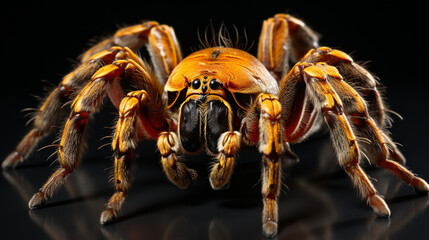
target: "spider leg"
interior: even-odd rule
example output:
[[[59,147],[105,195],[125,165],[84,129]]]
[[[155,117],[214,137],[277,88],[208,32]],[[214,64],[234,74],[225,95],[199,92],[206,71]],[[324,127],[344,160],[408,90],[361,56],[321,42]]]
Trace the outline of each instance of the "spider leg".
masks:
[[[160,83],[165,83],[169,74],[182,58],[180,48],[172,28],[166,25],[160,25],[156,22],[150,21],[141,24],[120,29],[112,37],[101,42],[95,45],[84,53],[81,58],[81,65],[64,77],[61,83],[51,93],[46,99],[36,113],[33,125],[33,129],[23,138],[14,151],[7,156],[2,165],[3,169],[14,167],[29,156],[43,137],[47,136],[60,117],[62,106],[72,99],[69,97],[78,89],[82,88],[96,71],[103,66],[113,62],[116,55],[122,48],[114,46],[128,47],[135,51],[141,48],[146,43]],[[116,106],[120,104],[120,99],[116,99]],[[138,57],[134,56],[133,60],[138,61]]]
[[[187,168],[185,164],[178,159],[177,154],[179,150],[179,142],[177,134],[173,132],[169,132],[165,131],[167,132],[162,132],[159,136],[157,143],[158,148],[162,156],[161,161],[164,171],[170,181],[180,188],[185,189],[197,178],[197,174],[195,170]]]
[[[70,115],[63,129],[62,135],[58,152],[58,156],[61,166],[32,198],[29,203],[29,208],[34,208],[43,204],[46,200],[50,198],[53,194],[63,183],[64,178],[71,173],[80,163],[84,143],[84,131],[90,115],[99,110],[106,95],[109,93],[111,99],[115,106],[117,106],[116,99],[121,99],[124,95],[118,82],[125,71],[133,65],[142,69],[141,62],[137,62],[132,59],[136,58],[129,49],[126,48],[122,51],[117,51],[115,58],[119,58],[123,57],[129,60],[117,60],[112,63],[101,68],[94,74],[91,79],[79,93],[72,103]],[[118,50],[118,47],[113,48]]]
[[[395,161],[390,160],[386,159],[383,159],[376,163],[381,167],[384,168],[393,173],[397,176],[401,178],[403,181],[412,186],[413,186],[416,191],[416,192],[423,193],[428,193],[429,191],[429,185],[426,181],[421,178],[418,177],[405,167]]]
[[[228,182],[231,176],[234,164],[235,155],[240,146],[241,138],[241,134],[237,131],[233,131],[233,111],[229,103],[220,97],[214,95],[210,95],[207,100],[208,109],[205,115],[206,119],[204,132],[207,146],[216,156],[217,162],[212,166],[210,174],[210,182],[213,189],[222,189]]]
[[[375,122],[378,127],[382,129],[386,127],[388,120],[386,113],[387,109],[380,93],[377,89],[377,82],[373,76],[366,69],[354,62],[352,58],[344,52],[326,47],[319,47],[321,48],[311,50],[302,58],[302,62],[312,63],[323,62],[336,67],[344,78],[344,80],[348,85],[354,86],[354,90],[358,92],[360,96],[362,96],[367,104],[368,113]],[[405,164],[405,158],[385,131],[381,131],[381,134],[388,147],[389,155],[393,160],[403,165]],[[343,103],[347,105],[347,99],[354,99],[352,98],[343,98]]]
[[[289,60],[291,56],[292,62],[296,62],[302,57],[311,49],[318,47],[318,37],[316,33],[307,26],[302,21],[287,14],[276,14],[275,16],[264,21],[259,40],[258,51],[258,58],[272,74],[278,80],[282,77],[282,73],[286,73],[289,68]]]
[[[154,21],[148,21],[141,24],[139,24],[122,28],[116,31],[114,35],[106,39],[101,41],[94,45],[89,49],[81,55],[81,62],[84,63],[88,61],[93,55],[98,53],[109,49],[114,46],[127,47],[134,51],[139,50],[143,45],[147,43],[149,34],[152,28],[160,25]]]
[[[349,122],[346,117],[343,104],[340,98],[328,81],[329,78],[339,78],[341,77],[334,67],[327,68],[321,64],[316,64],[305,67],[302,71],[303,77],[307,87],[306,91],[315,105],[321,109],[324,116],[325,120],[329,127],[331,132],[331,139],[336,150],[340,165],[345,169],[351,179],[353,184],[360,194],[368,203],[378,215],[385,216],[390,216],[390,211],[386,203],[376,190],[365,173],[359,165],[360,150],[358,145],[358,141]]]
[[[277,234],[278,222],[278,208],[277,199],[280,191],[281,183],[281,164],[280,157],[283,153],[284,147],[282,143],[282,129],[280,120],[282,107],[277,97],[273,95],[263,93],[258,96],[246,115],[242,128],[242,132],[244,140],[249,143],[257,144],[259,152],[262,152],[262,195],[263,199],[262,226],[264,235],[271,238]]]
[[[164,132],[169,129],[167,118],[166,107],[162,98],[162,93],[163,89],[160,83],[154,78],[150,76],[139,58],[130,51],[126,54],[139,64],[129,64],[125,70],[126,78],[131,79],[133,84],[141,90],[128,93],[126,97],[122,99],[119,105],[119,119],[117,123],[114,139],[112,143],[112,147],[115,153],[115,163],[114,182],[116,191],[107,203],[106,208],[102,213],[100,219],[100,224],[106,224],[114,220],[119,212],[126,197],[132,181],[132,175],[130,171],[130,163],[132,159],[133,152],[139,140],[146,139],[160,139]],[[181,58],[179,47],[175,38],[172,28],[162,25],[162,29],[154,28],[149,35],[149,46],[151,53],[153,62],[163,62],[162,76],[166,76],[175,66]],[[115,103],[114,97],[110,96],[111,100]],[[195,178],[196,174],[192,173],[192,177]],[[174,51],[174,54],[167,51]]]
[[[98,43],[88,50],[82,55],[81,62],[85,62],[98,52],[109,49],[114,46],[127,47],[131,49],[134,52],[138,51],[142,46],[146,44],[148,50],[153,64],[154,64],[155,72],[159,81],[164,84],[172,70],[181,60],[182,58],[181,50],[172,27],[165,25],[161,25],[154,21],[148,21],[140,24],[119,29],[112,37]]]
[[[144,139],[156,139],[159,133],[168,129],[168,125],[165,114],[165,107],[162,102],[158,102],[156,94],[151,95],[143,89],[138,91],[130,92],[122,101],[119,108],[119,116],[114,137],[112,144],[113,151],[115,152],[114,177],[115,192],[108,202],[105,209],[102,213],[100,219],[100,224],[105,224],[114,220],[119,212],[131,186],[132,180],[132,174],[130,169],[133,153],[138,141]]]
[[[350,116],[350,123],[354,126],[356,135],[360,138],[365,139],[364,141],[360,141],[359,144],[371,162],[375,162],[381,167],[390,171],[415,188],[416,191],[421,192],[429,192],[429,185],[422,179],[415,176],[412,172],[396,161],[389,160],[389,148],[391,145],[386,139],[390,140],[369,114],[364,99],[359,95],[357,91],[345,82],[342,78],[337,69],[326,64],[319,64],[319,66],[325,69],[324,72],[332,72],[333,78],[328,78],[328,80],[331,85],[339,95],[344,105],[344,110],[346,114]]]
[[[417,192],[429,192],[429,185],[422,179],[416,176],[409,170],[403,166],[400,161],[396,161],[388,160],[389,156],[395,159],[395,155],[392,156],[390,148],[393,144],[387,135],[379,126],[378,128],[376,121],[369,115],[364,99],[349,85],[342,79],[338,72],[337,76],[328,81],[341,98],[344,104],[345,113],[350,116],[350,123],[354,126],[355,131],[359,138],[366,139],[359,143],[368,158],[372,162],[376,163],[381,167],[386,169],[398,176],[404,181],[414,187]],[[330,72],[336,71],[337,69],[325,64],[318,65],[326,69],[331,69]]]
[[[210,173],[210,181],[212,188],[216,190],[224,188],[228,182],[231,176],[234,163],[235,154],[240,146],[240,133],[236,131],[229,131],[224,133],[219,137],[218,148],[219,152],[220,152],[217,156],[218,161],[213,166]]]
[[[176,65],[182,60],[182,56],[181,49],[172,27],[165,25],[160,25],[152,29],[148,37],[148,41],[147,48],[150,54],[154,69],[158,79],[162,84],[166,83],[169,76]]]
[[[95,72],[104,65],[112,63],[118,49],[112,48],[112,51],[105,51],[92,57],[88,62],[81,65],[64,77],[62,81],[50,94],[42,104],[36,113],[33,124],[33,128],[21,141],[13,152],[3,161],[2,166],[4,169],[14,167],[21,161],[25,160],[34,150],[37,145],[43,138],[49,134],[52,128],[58,121],[61,115],[61,108],[71,100],[71,97],[74,92],[84,86]]]

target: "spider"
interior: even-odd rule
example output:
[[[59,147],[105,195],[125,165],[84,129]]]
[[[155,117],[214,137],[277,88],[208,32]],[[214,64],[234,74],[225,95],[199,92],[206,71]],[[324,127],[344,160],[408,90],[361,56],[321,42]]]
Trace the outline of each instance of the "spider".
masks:
[[[276,236],[278,228],[278,199],[280,188],[282,158],[296,158],[288,144],[298,143],[324,125],[328,126],[339,164],[346,171],[360,195],[372,208],[376,214],[387,217],[391,212],[382,197],[377,191],[360,165],[363,158],[395,174],[417,191],[427,193],[429,186],[424,180],[416,176],[405,167],[405,159],[387,132],[387,109],[377,88],[378,84],[373,76],[343,51],[319,46],[317,34],[297,18],[286,14],[278,14],[264,21],[259,39],[257,58],[244,51],[227,45],[207,46],[184,58],[172,27],[152,21],[120,29],[112,37],[102,41],[92,47],[81,56],[81,64],[65,77],[43,102],[36,114],[33,127],[3,163],[2,168],[10,168],[27,158],[41,139],[48,134],[59,118],[59,111],[64,104],[71,103],[71,112],[63,128],[58,150],[59,167],[28,203],[30,209],[41,207],[63,185],[65,177],[73,172],[80,163],[83,150],[85,129],[89,118],[101,107],[107,94],[119,113],[112,144],[114,155],[114,179],[115,191],[101,215],[100,222],[104,224],[114,221],[129,191],[132,180],[130,168],[134,150],[140,140],[157,140],[163,169],[169,180],[180,188],[185,189],[198,177],[196,171],[187,167],[178,156],[203,151],[215,159],[208,178],[214,190],[225,188],[233,171],[236,154],[242,144],[255,146],[262,155],[262,229],[265,236]],[[134,53],[146,44],[154,70]],[[136,90],[128,90],[132,85]]]

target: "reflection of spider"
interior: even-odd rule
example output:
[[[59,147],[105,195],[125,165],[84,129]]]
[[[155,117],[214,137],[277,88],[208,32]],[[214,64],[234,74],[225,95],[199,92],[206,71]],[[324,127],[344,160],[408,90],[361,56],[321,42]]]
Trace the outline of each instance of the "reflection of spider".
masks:
[[[214,190],[223,188],[231,176],[235,154],[242,143],[256,146],[262,154],[263,232],[269,237],[277,234],[277,199],[280,187],[280,156],[294,157],[288,144],[298,142],[315,131],[324,123],[328,125],[340,164],[350,176],[355,187],[377,214],[384,216],[390,216],[390,210],[359,165],[361,156],[365,156],[372,162],[396,174],[418,191],[429,192],[429,186],[425,181],[417,177],[404,167],[405,160],[386,132],[386,110],[376,86],[375,78],[343,52],[325,47],[318,48],[318,40],[315,34],[299,20],[288,15],[279,14],[264,22],[260,37],[257,59],[244,51],[225,46],[210,47],[196,52],[182,60],[181,52],[172,28],[155,22],[149,22],[121,29],[111,38],[99,43],[83,54],[81,65],[65,77],[59,85],[47,98],[41,106],[35,118],[34,127],[2,164],[3,168],[12,167],[29,155],[42,137],[46,135],[57,120],[60,107],[72,99],[70,115],[63,129],[58,151],[60,167],[48,180],[29,202],[29,208],[40,207],[63,184],[64,180],[80,163],[85,128],[91,114],[99,109],[106,95],[119,110],[119,116],[112,144],[115,155],[115,191],[101,216],[101,224],[113,221],[120,209],[131,184],[130,163],[133,151],[140,140],[157,139],[163,168],[169,179],[180,188],[185,188],[197,178],[195,171],[186,167],[177,155],[204,150],[217,159],[211,170],[210,181]],[[133,53],[145,44],[147,45],[154,67],[154,75],[142,60]],[[298,61],[297,65],[289,69],[289,61]],[[127,90],[131,87],[137,87],[135,91]]]

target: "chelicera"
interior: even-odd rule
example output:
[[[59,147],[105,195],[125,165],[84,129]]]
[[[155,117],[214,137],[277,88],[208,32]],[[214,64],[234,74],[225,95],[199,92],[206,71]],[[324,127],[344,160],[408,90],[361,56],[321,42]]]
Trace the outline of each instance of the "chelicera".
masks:
[[[373,76],[344,52],[326,47],[319,47],[317,35],[300,20],[286,14],[279,14],[264,21],[259,41],[257,58],[242,50],[224,46],[218,46],[199,50],[183,59],[173,28],[152,21],[118,30],[113,36],[97,44],[83,54],[80,66],[64,77],[62,81],[43,102],[35,117],[33,128],[3,162],[2,167],[9,168],[28,157],[42,137],[46,136],[57,121],[61,106],[71,101],[71,112],[63,128],[58,150],[59,167],[28,203],[30,208],[40,207],[50,198],[80,163],[85,130],[89,117],[101,107],[103,100],[107,95],[119,111],[112,146],[115,156],[114,182],[116,191],[110,199],[101,215],[100,223],[104,224],[114,221],[126,197],[131,184],[130,163],[133,157],[133,151],[140,140],[156,140],[164,171],[170,181],[181,188],[187,188],[197,177],[196,171],[187,167],[177,156],[201,151],[205,151],[217,159],[210,171],[210,182],[213,189],[222,189],[228,182],[232,173],[236,154],[242,144],[255,146],[262,155],[262,231],[267,236],[277,235],[278,213],[277,200],[281,185],[281,157],[295,157],[288,144],[300,142],[323,125],[328,126],[339,163],[348,174],[359,194],[379,216],[390,216],[390,210],[359,164],[363,155],[371,162],[390,171],[420,192],[429,192],[429,186],[424,180],[414,175],[404,166],[405,160],[386,130],[386,108]],[[146,44],[154,67],[154,72],[134,53]],[[137,90],[127,92],[123,85],[136,86]]]

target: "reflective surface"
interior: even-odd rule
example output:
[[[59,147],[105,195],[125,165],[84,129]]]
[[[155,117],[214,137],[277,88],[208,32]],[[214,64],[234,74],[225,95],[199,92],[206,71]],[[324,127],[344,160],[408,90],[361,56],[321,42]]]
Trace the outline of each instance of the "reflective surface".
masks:
[[[375,73],[387,87],[386,95],[391,109],[403,116],[403,121],[391,113],[395,125],[390,130],[407,159],[407,166],[429,182],[428,139],[429,133],[426,84],[427,40],[419,32],[426,27],[426,14],[421,14],[410,4],[378,4],[330,5],[324,2],[311,6],[300,1],[288,2],[281,6],[275,3],[256,4],[238,12],[242,7],[238,2],[227,6],[188,6],[184,10],[181,3],[174,6],[147,6],[146,1],[138,5],[121,8],[97,2],[95,6],[61,2],[45,4],[36,0],[28,4],[20,2],[8,8],[8,20],[3,22],[4,45],[2,51],[4,63],[3,87],[0,96],[0,137],[1,145],[0,160],[3,160],[29,128],[24,125],[31,117],[25,117],[21,109],[38,106],[38,102],[32,95],[45,96],[43,88],[50,85],[41,81],[46,80],[56,85],[71,68],[71,59],[75,59],[87,46],[88,39],[114,32],[118,23],[135,24],[144,19],[153,19],[173,26],[186,56],[198,45],[197,30],[202,34],[212,18],[216,27],[224,20],[229,27],[236,23],[240,32],[245,27],[250,47],[252,41],[256,43],[263,20],[279,12],[288,12],[302,18],[314,29],[322,34],[321,43],[351,53],[356,60],[370,60],[369,70]],[[184,192],[169,183],[159,162],[160,157],[154,143],[142,143],[136,152],[134,184],[115,224],[100,227],[99,218],[105,204],[113,192],[113,183],[109,182],[113,161],[108,139],[98,140],[111,134],[116,110],[107,103],[105,108],[90,123],[88,147],[81,166],[68,178],[63,188],[41,209],[29,210],[26,203],[56,168],[55,155],[47,160],[56,149],[47,148],[37,152],[27,161],[14,170],[2,171],[0,175],[0,239],[257,239],[261,239],[260,155],[253,149],[242,149],[232,176],[230,189],[216,192],[210,188],[207,173],[211,158],[203,155],[190,157],[187,163],[198,171],[200,178]],[[417,196],[412,189],[382,169],[369,167],[365,168],[388,203],[392,213],[390,219],[377,218],[369,207],[357,196],[347,175],[338,166],[327,136],[321,134],[292,147],[300,159],[300,163],[291,163],[284,171],[284,183],[279,204],[279,239],[426,239],[429,232],[428,196]],[[51,144],[57,138],[55,133],[41,145]],[[249,50],[255,54],[256,44]]]
[[[122,211],[115,224],[99,226],[99,216],[108,198],[113,192],[111,184],[107,182],[109,175],[110,161],[99,161],[90,159],[69,177],[63,189],[41,209],[27,210],[27,201],[52,171],[46,164],[26,165],[11,171],[3,171],[1,183],[2,195],[2,228],[6,226],[7,237],[21,239],[30,235],[40,239],[261,239],[261,212],[262,206],[260,192],[258,153],[251,149],[242,150],[228,189],[221,191],[215,191],[210,188],[207,177],[207,165],[209,158],[203,155],[191,157],[188,164],[198,170],[200,176],[197,182],[184,191],[178,189],[167,181],[160,166],[156,161],[159,157],[153,144],[143,144],[135,165],[135,181]],[[429,218],[429,212],[426,208],[429,202],[428,196],[417,196],[413,190],[394,177],[380,169],[367,168],[369,175],[379,180],[375,183],[378,189],[385,197],[392,211],[391,219],[377,218],[366,204],[356,195],[346,174],[337,167],[327,137],[322,135],[296,147],[296,151],[301,157],[300,163],[289,166],[284,172],[284,185],[279,204],[279,239],[398,239],[411,236],[415,239],[420,239]]]

